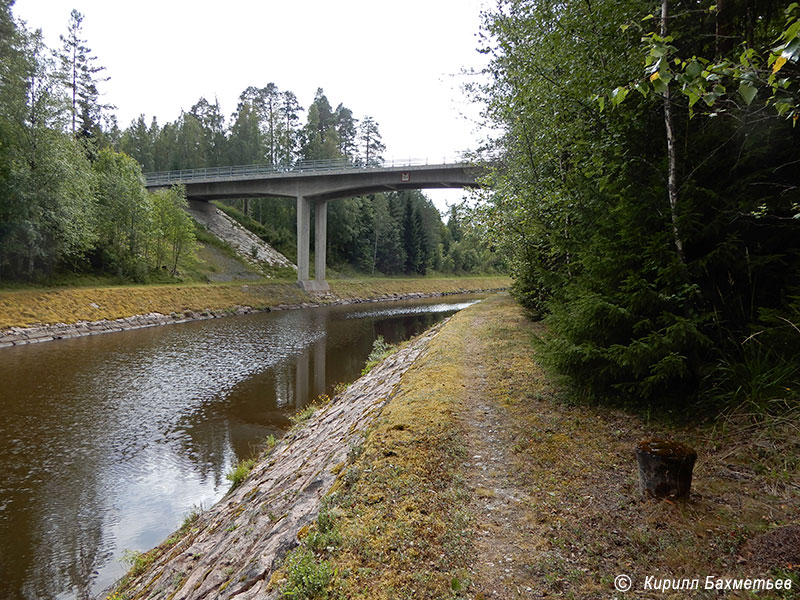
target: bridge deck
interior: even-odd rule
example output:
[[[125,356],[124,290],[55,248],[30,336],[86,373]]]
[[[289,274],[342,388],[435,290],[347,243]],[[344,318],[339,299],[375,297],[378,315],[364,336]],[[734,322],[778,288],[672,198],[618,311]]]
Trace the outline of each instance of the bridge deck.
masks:
[[[385,161],[374,165],[358,165],[346,160],[303,161],[290,165],[248,165],[191,169],[144,173],[146,187],[161,187],[176,184],[207,183],[286,178],[304,178],[325,175],[393,172],[443,168],[464,168],[469,166],[468,162],[462,159],[437,163],[430,163],[426,160],[409,159]]]
[[[462,159],[457,161],[432,164],[427,161],[382,162],[375,165],[354,165],[345,160],[327,161],[306,161],[289,166],[273,165],[256,165],[221,167],[152,173],[146,174],[146,186],[152,188],[178,184],[185,184],[187,199],[201,201],[229,198],[270,197],[294,197],[297,202],[297,251],[298,282],[304,289],[321,291],[329,288],[325,280],[327,233],[327,204],[329,200],[379,191],[452,187],[475,187],[480,185],[478,177],[483,169]],[[310,229],[310,218],[313,207],[315,217],[315,281],[309,281]]]

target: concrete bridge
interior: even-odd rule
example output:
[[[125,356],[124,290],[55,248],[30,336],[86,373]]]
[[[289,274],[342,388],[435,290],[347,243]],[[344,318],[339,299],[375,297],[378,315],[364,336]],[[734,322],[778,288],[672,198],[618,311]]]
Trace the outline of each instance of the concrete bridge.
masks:
[[[295,198],[297,203],[297,252],[298,284],[308,291],[327,291],[329,287],[326,280],[327,202],[339,198],[406,189],[458,188],[479,186],[476,178],[484,170],[464,161],[445,162],[438,164],[429,164],[417,161],[394,163],[385,162],[377,166],[354,166],[342,160],[327,161],[305,161],[289,167],[266,165],[237,166],[150,173],[145,174],[147,189],[181,184],[185,185],[187,199],[207,201],[217,199],[272,197]],[[315,280],[309,279],[310,233],[310,218],[312,205],[315,209]]]

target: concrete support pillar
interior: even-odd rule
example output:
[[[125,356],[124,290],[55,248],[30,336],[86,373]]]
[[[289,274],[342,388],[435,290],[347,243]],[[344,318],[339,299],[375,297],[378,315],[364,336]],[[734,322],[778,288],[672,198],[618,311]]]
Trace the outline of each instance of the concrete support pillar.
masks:
[[[310,223],[311,201],[302,196],[297,196],[297,251],[298,285],[307,291],[328,291],[330,288],[325,278],[326,274],[327,215],[327,200],[316,200],[315,209],[315,280],[309,281],[310,239]]]
[[[329,289],[326,279],[327,219],[327,201],[320,199],[316,201],[315,212],[315,287],[316,290],[324,291]]]
[[[298,284],[306,290],[306,284],[309,280],[310,231],[310,214],[311,204],[309,200],[302,196],[297,196],[297,250]]]

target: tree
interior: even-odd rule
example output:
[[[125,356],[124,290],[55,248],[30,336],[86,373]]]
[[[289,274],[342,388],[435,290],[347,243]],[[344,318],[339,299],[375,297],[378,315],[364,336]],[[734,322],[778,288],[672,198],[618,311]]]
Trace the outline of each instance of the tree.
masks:
[[[148,253],[151,245],[153,222],[152,207],[144,187],[140,165],[130,156],[105,148],[100,151],[93,167],[95,174],[95,193],[98,204],[98,248],[102,265],[106,268],[115,270],[119,276],[125,276],[141,280],[146,278]]]
[[[11,12],[12,0],[0,0],[0,83],[0,140],[4,140],[0,145],[0,277],[13,273],[9,263],[19,262],[12,258],[11,246],[24,206],[19,200],[15,179],[15,166],[20,160],[19,136],[22,132],[22,124],[26,111],[26,73],[28,65],[24,51],[24,37],[18,29]]]
[[[119,144],[119,150],[129,155],[138,161],[145,172],[155,171],[155,141],[154,130],[146,125],[144,115],[140,115],[136,120],[132,121],[130,125],[122,134]]]
[[[10,31],[10,38],[0,44],[7,61],[3,66],[3,80],[0,89],[0,128],[2,132],[0,176],[0,263],[12,277],[24,276],[30,278],[38,269],[48,273],[61,264],[77,263],[94,241],[94,227],[88,163],[73,139],[62,134],[64,106],[58,97],[53,65],[39,31],[31,33],[17,28],[10,19],[10,11],[2,15],[3,28]]]
[[[149,195],[153,210],[153,218],[152,255],[155,268],[169,267],[172,277],[177,274],[178,266],[182,258],[190,254],[196,241],[193,220],[186,211],[187,203],[185,195],[185,189],[181,186],[174,186],[168,189],[159,189]]]
[[[336,122],[336,130],[340,145],[339,152],[350,162],[355,164],[358,152],[357,145],[357,125],[358,121],[354,118],[351,110],[340,103],[337,107],[335,114]]]
[[[655,3],[640,0],[544,1],[533,3],[505,0],[485,22],[490,83],[479,90],[493,124],[501,132],[491,145],[503,156],[503,166],[490,177],[494,193],[486,213],[493,244],[508,256],[515,278],[515,293],[533,313],[546,319],[551,336],[542,354],[552,367],[569,376],[585,394],[677,406],[696,400],[704,386],[720,386],[719,361],[740,353],[746,338],[767,328],[761,316],[770,310],[789,316],[789,299],[800,286],[800,255],[797,177],[789,172],[800,158],[798,131],[786,120],[764,119],[764,107],[747,104],[747,86],[736,102],[723,102],[727,83],[696,99],[691,75],[722,82],[724,73],[712,73],[699,57],[729,52],[714,59],[714,64],[738,61],[748,39],[761,48],[785,34],[783,19],[754,2],[721,18],[704,3],[665,11],[669,28],[649,36],[646,81],[642,77],[642,32],[630,23],[657,22]],[[788,352],[781,360],[798,361],[797,352]],[[554,61],[553,56],[569,56],[570,60]]]
[[[260,90],[261,103],[263,115],[262,117],[264,125],[264,135],[267,154],[266,153],[267,164],[274,165],[279,162],[279,150],[281,134],[282,121],[280,112],[281,94],[275,83],[268,83],[265,87]]]
[[[112,107],[99,103],[98,84],[109,79],[98,75],[106,68],[94,65],[96,57],[91,56],[91,50],[85,45],[86,40],[82,38],[82,31],[84,15],[73,9],[70,15],[66,36],[60,36],[63,46],[59,55],[61,66],[61,78],[69,97],[70,115],[70,129],[72,134],[86,141],[97,138],[101,130],[102,112]]]
[[[17,45],[19,36],[16,25],[11,10],[15,0],[0,0],[0,64],[4,65],[8,65],[10,61],[18,58],[18,49]]]
[[[373,200],[373,229],[371,236],[373,240],[373,264],[370,272],[377,270],[387,274],[401,274],[405,268],[406,258],[403,244],[401,224],[394,216],[391,210],[389,202],[384,194],[376,194]]]
[[[406,258],[405,270],[406,274],[419,273],[425,274],[424,249],[422,223],[419,213],[414,206],[410,199],[406,199],[403,220],[403,231],[404,247]]]
[[[211,153],[208,137],[201,124],[194,114],[182,112],[175,123],[176,129],[176,146],[177,156],[175,157],[177,168],[182,169],[202,168],[208,166],[208,158]]]
[[[191,107],[190,113],[198,122],[204,135],[205,161],[207,165],[215,167],[223,165],[227,148],[227,141],[225,119],[222,113],[217,100],[211,105],[205,98],[201,97],[195,105]]]
[[[650,32],[642,35],[642,50],[645,60],[645,77],[617,87],[608,94],[600,94],[597,98],[603,105],[607,99],[614,106],[621,104],[633,89],[646,97],[651,92],[669,96],[674,91],[686,96],[691,115],[705,107],[717,113],[739,110],[741,102],[749,107],[760,95],[765,108],[772,107],[777,115],[797,122],[800,117],[800,3],[792,3],[785,9],[786,21],[776,40],[763,37],[761,29],[765,24],[773,25],[769,34],[775,34],[774,17],[765,14],[755,19],[756,7],[746,5],[744,14],[736,13],[736,3],[722,2],[692,11],[703,16],[714,16],[716,29],[713,49],[705,47],[703,54],[688,54],[676,45],[676,36],[668,35],[669,0],[661,0],[660,33]],[[735,55],[731,56],[737,37],[740,41]],[[636,22],[635,30],[643,30]],[[777,42],[777,47],[765,48]],[[622,27],[627,29],[632,26],[627,24]]]
[[[294,93],[289,91],[284,91],[281,98],[282,102],[280,109],[283,125],[279,139],[280,157],[283,164],[288,166],[292,164],[296,156],[300,142],[299,122],[300,120],[299,113],[303,110],[300,106]]]
[[[240,165],[263,164],[264,160],[264,149],[263,136],[261,130],[259,113],[255,103],[258,103],[257,92],[254,88],[249,88],[243,94],[235,115],[229,139],[229,164]],[[243,208],[245,215],[249,217],[249,200],[245,197]]]
[[[359,136],[363,149],[363,165],[370,166],[380,165],[383,160],[381,153],[385,150],[385,146],[382,142],[378,124],[371,116],[367,116],[362,121],[359,127]]]
[[[154,140],[154,147],[153,151],[154,159],[154,167],[156,171],[174,170],[179,168],[177,160],[178,154],[177,128],[175,124],[167,122],[163,127],[160,127],[155,117],[152,118],[150,129],[151,135]]]
[[[336,128],[336,119],[329,102],[322,89],[318,88],[314,100],[308,110],[308,118],[304,133],[305,140],[302,157],[306,160],[318,160],[335,159],[341,157],[340,144]]]
[[[236,112],[233,116],[233,123],[231,129],[229,141],[229,156],[228,163],[234,165],[261,164],[264,159],[264,148],[258,112],[251,101],[244,99],[239,105]]]
[[[742,46],[743,50],[736,60],[722,54],[731,51],[735,37],[734,15],[729,3],[721,2],[701,11],[716,15],[715,60],[710,60],[701,56],[680,57],[678,48],[672,44],[676,37],[668,34],[669,0],[662,0],[659,18],[659,33],[650,32],[644,36],[646,78],[614,89],[607,97],[613,107],[623,103],[631,90],[635,90],[646,97],[652,91],[662,96],[667,148],[667,182],[674,242],[679,255],[683,258],[683,242],[678,230],[678,181],[672,95],[673,91],[686,95],[690,117],[694,115],[696,105],[700,100],[716,114],[728,110],[738,111],[737,99],[749,107],[761,90],[763,96],[768,96],[764,106],[774,106],[777,115],[784,115],[796,122],[800,116],[800,73],[794,65],[800,57],[800,7],[796,2],[786,9],[787,23],[779,38],[780,44],[769,53],[769,60],[765,62],[753,47],[755,36],[753,25],[749,23],[743,36]],[[789,66],[778,76],[788,62]],[[606,95],[597,98],[605,101]]]

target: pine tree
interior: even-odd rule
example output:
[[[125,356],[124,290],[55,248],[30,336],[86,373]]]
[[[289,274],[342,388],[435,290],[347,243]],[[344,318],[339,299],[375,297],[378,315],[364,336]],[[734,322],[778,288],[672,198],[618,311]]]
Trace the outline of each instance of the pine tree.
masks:
[[[263,122],[263,132],[265,143],[267,164],[273,165],[279,163],[279,147],[280,143],[282,122],[280,112],[281,94],[277,87],[274,83],[268,83],[265,87],[261,89],[261,103],[263,114],[262,118]]]
[[[225,155],[227,150],[227,142],[225,120],[217,100],[212,105],[205,98],[201,97],[195,105],[191,108],[190,112],[201,126],[205,140],[206,155],[205,161],[208,166],[221,166],[224,162]]]
[[[346,158],[350,163],[355,163],[357,158],[357,125],[358,121],[354,118],[351,110],[340,103],[337,107],[335,114],[336,120],[336,129],[340,145],[339,150],[342,156]]]
[[[261,164],[264,159],[264,148],[258,113],[250,100],[243,100],[239,105],[233,117],[228,147],[229,151],[229,164],[238,165]]]
[[[300,141],[300,137],[299,124],[300,120],[299,113],[303,110],[293,92],[287,91],[282,93],[280,110],[281,118],[283,125],[281,129],[281,135],[279,139],[279,156],[282,163],[288,167],[294,162]]]
[[[148,172],[155,170],[155,159],[154,155],[155,147],[155,140],[152,134],[152,129],[148,128],[146,124],[144,115],[140,115],[136,120],[132,121],[130,125],[123,133],[118,148],[138,161],[142,167],[143,171]]]
[[[336,117],[322,88],[318,88],[314,100],[309,108],[307,124],[304,130],[305,142],[303,152],[303,159],[312,161],[319,160],[335,159],[341,157],[339,138],[336,129]]]
[[[403,221],[403,225],[404,247],[406,256],[405,271],[408,274],[421,272],[423,265],[423,235],[420,217],[411,200],[407,198],[405,202]]]
[[[381,154],[385,149],[379,129],[378,123],[371,117],[367,116],[362,121],[359,127],[359,137],[363,150],[363,162],[364,166],[374,166],[382,164],[383,158]]]

